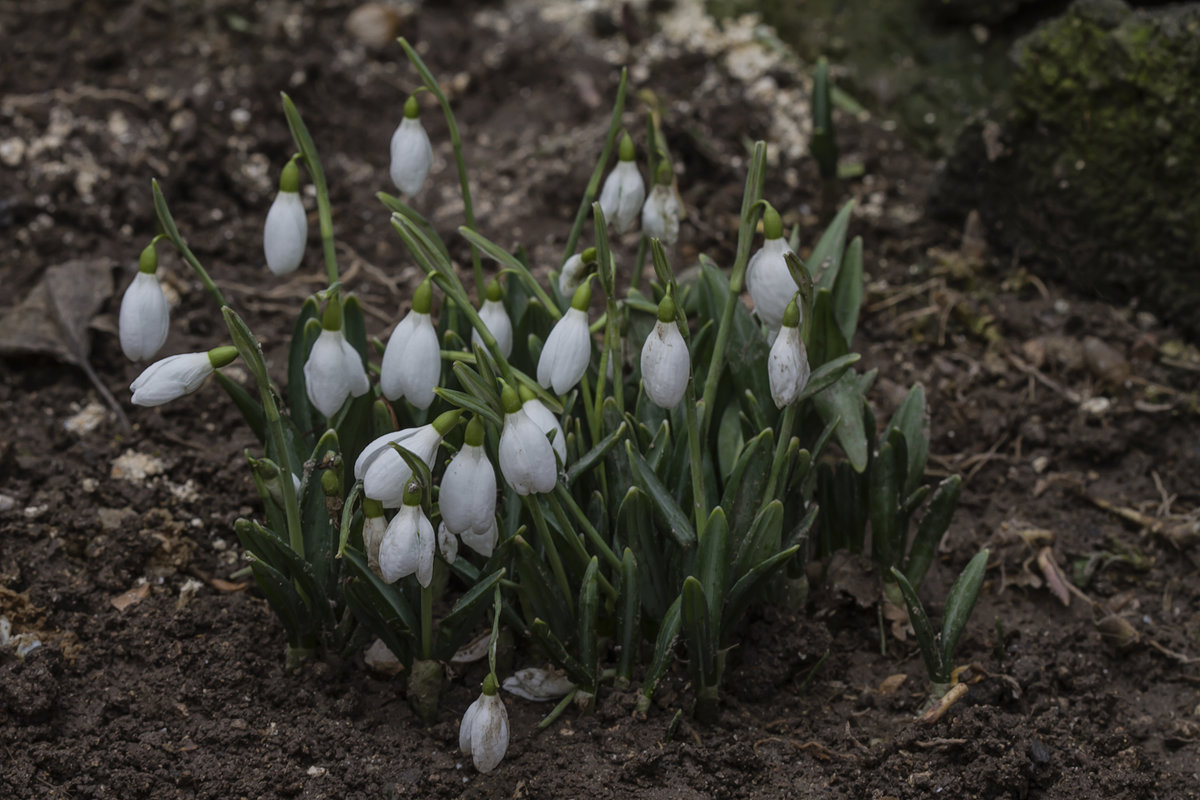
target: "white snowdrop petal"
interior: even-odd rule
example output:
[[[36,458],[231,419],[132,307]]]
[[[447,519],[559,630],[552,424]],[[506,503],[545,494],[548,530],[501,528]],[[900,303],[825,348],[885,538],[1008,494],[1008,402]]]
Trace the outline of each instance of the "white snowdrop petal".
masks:
[[[482,695],[467,708],[460,725],[460,735],[459,742],[461,752],[465,755],[471,755],[472,751],[471,746],[471,740],[472,726],[476,715],[483,701]]]
[[[496,342],[501,354],[506,358],[510,356],[513,344],[513,330],[511,320],[502,302],[500,301],[486,300],[479,312],[479,316]],[[472,330],[472,343],[482,346],[482,338],[477,330]]]
[[[524,403],[522,408],[529,417],[545,435],[550,438],[554,451],[557,455],[560,462],[566,463],[566,446],[565,435],[557,417],[537,398],[532,398]]]
[[[156,362],[149,367],[131,383],[130,388],[133,392],[131,403],[146,407],[158,406],[195,391],[214,370],[207,352],[174,355]]]
[[[419,119],[404,118],[393,134],[390,145],[391,162],[390,167],[390,175],[393,182],[402,193],[412,196],[420,192],[432,166],[433,154],[431,142]]]
[[[460,534],[461,542],[485,558],[490,558],[499,539],[498,527],[493,514],[493,517],[485,527],[468,530]]]
[[[674,408],[681,400],[686,389],[690,371],[690,361],[686,343],[675,324],[658,321],[643,346],[641,357],[643,385],[650,400],[660,407],[667,409]]]
[[[354,475],[357,480],[362,480],[367,470],[373,461],[386,451],[391,449],[389,444],[403,442],[415,434],[418,428],[410,428],[388,433],[378,437],[363,448],[354,465]]]
[[[496,486],[494,470],[482,446],[465,445],[451,461],[443,475],[439,497],[439,507],[444,523],[452,533],[461,535],[465,531],[486,526],[495,514],[496,498]]]
[[[471,723],[471,753],[474,765],[480,773],[490,773],[501,761],[506,753],[509,741],[509,728],[507,711],[498,694],[489,696],[485,695],[481,697],[481,704]]]
[[[671,246],[677,241],[680,224],[681,209],[673,187],[668,185],[655,185],[651,190],[642,209],[642,231],[647,237],[658,238],[664,245]]]
[[[120,345],[125,356],[132,361],[149,360],[159,351],[166,340],[169,330],[169,307],[157,276],[139,271],[123,296],[118,319]]]
[[[312,404],[327,418],[332,417],[341,407],[352,390],[350,374],[347,363],[347,350],[344,335],[340,329],[335,331],[323,329],[313,347],[304,367],[307,394]],[[360,371],[361,363],[356,352],[349,348]]]
[[[379,563],[383,579],[390,584],[418,571],[420,556],[419,527],[417,518],[420,514],[420,508],[416,506],[403,506],[388,526],[380,547]]]
[[[784,257],[791,250],[783,238],[766,240],[761,248],[752,257],[747,269],[747,286],[755,305],[755,312],[772,331],[780,328],[784,310],[799,289],[791,275]]]
[[[268,212],[264,226],[264,255],[268,267],[276,276],[293,272],[298,268],[302,260],[307,240],[307,221],[304,207],[298,192],[280,191],[276,196]]]
[[[361,356],[343,335],[340,342],[345,381],[349,393],[355,397],[361,396],[369,390],[370,384],[363,365]]]
[[[768,359],[769,381],[773,400],[778,408],[783,408],[795,401],[808,382],[811,372],[805,348],[798,327],[783,327],[772,345]]]
[[[414,312],[409,315],[417,318],[412,330],[405,352],[405,364],[400,380],[404,396],[415,406],[422,409],[430,407],[434,398],[434,390],[440,381],[441,360],[439,340],[429,315]]]
[[[506,415],[499,448],[500,469],[506,480],[519,495],[551,492],[557,480],[557,469],[552,446],[544,434],[522,409]]]
[[[606,180],[601,192],[599,203],[606,219],[621,235],[629,230],[639,214],[645,195],[645,185],[635,163],[631,161],[619,161]]]
[[[413,506],[417,511],[417,552],[418,558],[415,573],[418,581],[422,587],[428,588],[432,580],[435,552],[437,545],[435,532],[429,520],[418,506]],[[411,508],[405,505],[404,509]]]
[[[375,442],[368,446],[371,456],[362,474],[365,495],[380,502],[384,507],[391,508],[399,507],[402,503],[405,486],[412,479],[412,472],[404,458],[385,440],[382,447],[374,448]],[[431,423],[412,430],[406,438],[394,441],[426,465],[430,464],[441,438]],[[377,442],[386,437],[380,437]]]
[[[576,385],[587,371],[591,352],[591,342],[586,312],[571,307],[556,324],[547,339],[538,363],[538,381],[544,388],[553,388],[556,394],[564,394]]]

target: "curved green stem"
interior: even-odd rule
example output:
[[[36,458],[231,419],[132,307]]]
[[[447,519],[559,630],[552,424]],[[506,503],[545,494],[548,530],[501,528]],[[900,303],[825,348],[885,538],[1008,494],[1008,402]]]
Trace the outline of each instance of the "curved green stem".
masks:
[[[574,598],[556,545],[546,523],[540,504],[535,496],[528,496],[523,499],[533,518],[535,528],[541,539],[554,576],[570,614],[574,617]]]
[[[698,421],[698,412],[694,389],[694,379],[689,379],[684,400],[689,452],[691,480],[693,495],[693,514],[698,539],[703,540],[704,533],[709,515],[706,508],[706,494],[703,476],[703,463],[701,445],[701,433]]]
[[[206,289],[220,308],[228,307],[221,292],[182,238],[177,228],[158,183],[156,179],[152,179],[152,188],[153,200],[158,220],[163,229],[163,234],[169,239],[186,262],[193,270]]]
[[[785,466],[785,454],[795,422],[797,403],[791,403],[785,408],[777,435],[776,445],[767,485],[763,497],[761,506],[764,507],[774,499],[776,489],[781,479],[786,483],[786,475],[781,475]]]
[[[290,131],[315,187],[318,206],[320,233],[322,240],[323,253],[328,281],[331,286],[339,281],[339,276],[333,232],[331,209],[325,176],[313,141],[299,113],[287,93],[281,93],[284,110]]]
[[[437,98],[445,117],[456,163],[464,206],[464,214],[467,228],[473,231],[477,229],[470,192],[468,175],[462,149],[462,144],[456,121],[448,100],[431,72],[405,38],[401,37],[397,40],[420,75],[427,89]],[[479,251],[472,245],[471,250],[477,297],[484,298],[485,285]]]
[[[554,493],[550,498],[552,503],[561,502],[571,513],[583,530],[585,536],[608,565],[615,570],[620,570],[622,561],[616,555],[608,544],[595,528],[561,481],[555,485]]]

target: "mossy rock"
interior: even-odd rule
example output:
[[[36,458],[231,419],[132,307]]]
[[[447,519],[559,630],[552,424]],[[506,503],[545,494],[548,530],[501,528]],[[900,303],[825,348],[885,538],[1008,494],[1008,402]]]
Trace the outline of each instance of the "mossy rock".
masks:
[[[959,219],[974,207],[980,211],[993,242],[1021,250],[1024,263],[1044,265],[1052,275],[1117,298],[1117,292],[1137,297],[1187,329],[1200,334],[1200,191],[1196,187],[1200,158],[1200,2],[1154,11],[1134,11],[1118,0],[1077,0],[1063,16],[1038,28],[1016,47],[1016,67],[1010,104],[969,123],[936,182],[929,209],[937,216]]]

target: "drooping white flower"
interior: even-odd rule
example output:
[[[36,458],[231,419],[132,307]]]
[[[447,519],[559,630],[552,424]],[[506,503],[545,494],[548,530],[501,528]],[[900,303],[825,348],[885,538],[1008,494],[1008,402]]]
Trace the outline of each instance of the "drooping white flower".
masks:
[[[562,296],[572,296],[579,287],[588,273],[588,269],[596,260],[596,248],[587,248],[583,252],[571,255],[562,266],[558,280],[559,291]]]
[[[393,401],[403,397],[418,408],[428,408],[434,398],[434,390],[440,381],[441,359],[439,339],[431,319],[432,287],[430,281],[426,279],[415,292],[412,310],[397,326],[390,337],[381,364],[380,387],[385,397]]]
[[[645,195],[645,185],[634,160],[634,146],[631,138],[626,134],[620,143],[618,164],[608,176],[601,191],[599,202],[606,220],[622,235],[629,230],[638,217]]]
[[[552,388],[556,394],[564,394],[576,385],[587,371],[591,353],[591,339],[586,311],[590,302],[590,286],[586,282],[576,290],[571,306],[551,331],[544,345],[538,362],[537,373],[538,382],[545,388]]]
[[[139,270],[123,296],[119,314],[119,338],[123,353],[131,361],[147,360],[155,356],[165,342],[169,331],[169,306],[156,274],[157,260],[155,248],[153,243],[144,249],[139,259]]]
[[[482,531],[476,530],[463,532],[460,536],[462,543],[487,559],[491,556],[499,540],[499,530],[494,516],[488,529]]]
[[[770,350],[768,361],[769,381],[772,397],[777,407],[781,409],[793,403],[807,384],[811,373],[805,346],[801,337],[799,325],[800,316],[797,304],[793,298],[787,306],[782,319],[782,327]]]
[[[299,182],[298,169],[294,160],[288,162],[282,172],[279,191],[268,212],[264,226],[264,253],[268,268],[276,275],[288,274],[296,270],[302,261],[307,239],[307,220],[304,207],[299,193]]]
[[[434,529],[421,508],[419,491],[407,492],[403,504],[388,526],[380,547],[379,564],[383,580],[392,583],[413,573],[422,587],[427,587],[431,584],[436,540]]]
[[[482,421],[476,416],[467,426],[463,446],[450,462],[444,473],[438,497],[439,507],[443,522],[450,533],[457,535],[467,533],[481,536],[488,533],[495,524],[496,498],[496,476],[483,446],[484,432]]]
[[[506,412],[499,445],[499,457],[501,473],[514,491],[523,496],[533,493],[547,493],[553,490],[557,480],[557,467],[554,450],[544,431],[530,418],[522,406],[516,391],[506,385],[502,392],[502,404]]]
[[[488,285],[485,300],[479,312],[480,318],[494,339],[502,356],[507,359],[511,354],[513,343],[513,329],[511,320],[502,301],[502,292],[499,284],[494,278]],[[476,345],[484,345],[479,330],[472,329],[472,343]]]
[[[439,524],[437,532],[437,543],[439,552],[442,554],[444,560],[449,564],[453,564],[457,558],[458,546],[458,537],[449,531],[444,522]]]
[[[431,465],[438,446],[445,434],[456,424],[461,411],[450,411],[439,416],[432,423],[382,435],[364,447],[354,465],[355,479],[363,481],[364,496],[378,501],[386,508],[396,508],[402,505],[404,492],[407,484],[412,478],[412,471],[402,456],[392,447],[393,443],[408,451],[417,459],[427,465]]]
[[[477,770],[482,773],[491,772],[502,760],[507,750],[509,739],[509,726],[506,708],[498,693],[494,675],[490,674],[485,678],[481,695],[467,710],[463,717],[460,728],[460,749],[464,755],[470,755]]]
[[[785,308],[798,289],[784,256],[792,250],[782,236],[782,223],[777,212],[769,205],[763,217],[764,245],[752,256],[747,267],[746,278],[747,287],[754,302],[755,312],[773,332],[779,329]]]
[[[174,355],[158,361],[149,366],[130,385],[133,395],[131,400],[133,404],[148,407],[161,405],[196,391],[214,370],[231,362],[237,355],[236,347],[226,346],[203,352]]]
[[[642,208],[641,217],[642,232],[646,236],[659,239],[664,245],[671,246],[677,241],[682,211],[676,192],[671,183],[672,175],[670,165],[665,161],[659,164],[659,174]]]
[[[304,372],[307,395],[312,405],[327,418],[331,418],[350,396],[360,396],[369,390],[369,382],[360,355],[347,340],[341,325],[340,298],[332,297],[327,305],[323,321],[323,328],[312,348],[304,367]]]
[[[393,134],[390,145],[390,175],[393,182],[402,193],[413,196],[420,192],[433,163],[433,151],[429,137],[418,118],[419,107],[415,95],[409,97],[405,104],[405,116]]]
[[[676,324],[674,302],[668,294],[659,304],[658,320],[644,343],[641,354],[641,368],[643,385],[647,396],[655,405],[665,409],[674,408],[681,400],[686,390],[690,373],[690,359],[687,346]]]
[[[522,385],[521,392],[523,410],[545,435],[550,438],[554,452],[557,454],[559,461],[565,463],[566,459],[566,444],[564,432],[558,418],[529,390]]]

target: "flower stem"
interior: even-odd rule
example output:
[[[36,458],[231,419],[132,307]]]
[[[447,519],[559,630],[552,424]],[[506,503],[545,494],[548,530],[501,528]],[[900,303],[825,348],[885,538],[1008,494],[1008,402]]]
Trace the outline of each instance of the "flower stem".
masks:
[[[432,644],[433,634],[433,590],[431,586],[421,588],[421,645],[422,659],[427,660],[431,659],[433,650]]]
[[[327,277],[330,286],[340,281],[333,234],[331,208],[326,180],[315,145],[299,113],[287,93],[281,93],[285,114],[291,134],[313,182],[317,197],[320,231]]]
[[[574,600],[557,547],[549,530],[539,503],[535,495],[523,498],[533,517],[535,527],[542,542],[552,570],[570,614],[574,617]]]
[[[777,434],[778,436],[767,485],[762,500],[762,506],[764,507],[775,499],[775,493],[781,479],[786,483],[785,464],[785,455],[787,447],[795,421],[797,404],[792,402],[785,408]]]
[[[697,403],[695,399],[694,378],[690,378],[688,383],[684,400],[689,452],[691,480],[693,495],[693,513],[698,539],[703,539],[708,517],[706,506],[706,495],[703,474],[703,466],[701,444],[701,433],[698,420]]]
[[[158,183],[156,179],[152,179],[152,194],[157,217],[165,235],[172,243],[178,252],[194,271],[206,289],[220,308],[227,306],[222,294],[216,285],[182,238],[170,212]]]
[[[561,502],[564,507],[569,510],[583,530],[585,536],[609,566],[618,571],[621,567],[621,561],[601,535],[597,532],[595,528],[561,481],[556,484],[551,500],[552,504]]]
[[[420,75],[426,88],[436,97],[444,113],[455,159],[464,206],[464,212],[466,227],[473,231],[477,230],[469,184],[469,180],[462,149],[462,144],[455,118],[448,100],[433,76],[413,47],[401,36],[398,41],[412,64]],[[479,250],[472,243],[471,250],[477,297],[483,299],[485,290],[485,286]]]

